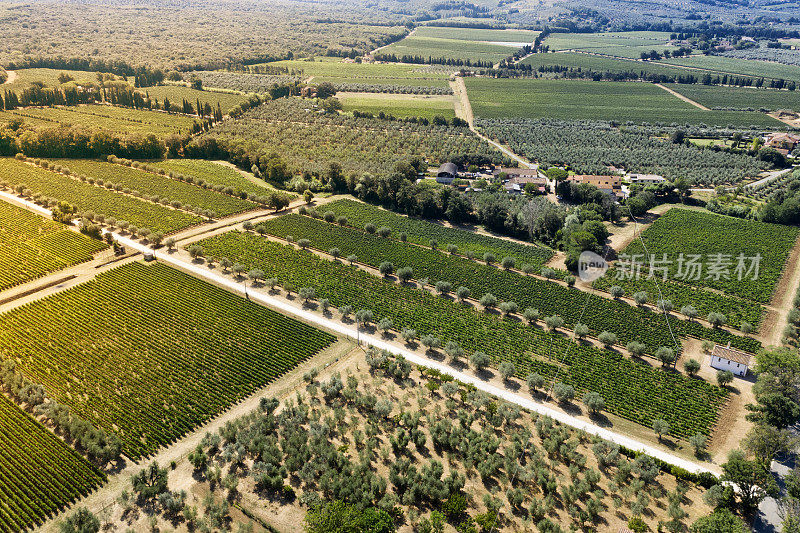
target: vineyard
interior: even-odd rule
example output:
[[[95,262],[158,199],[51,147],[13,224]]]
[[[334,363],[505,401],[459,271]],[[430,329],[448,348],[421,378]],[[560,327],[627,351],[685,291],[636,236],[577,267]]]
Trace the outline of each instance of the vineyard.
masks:
[[[174,105],[180,105],[184,98],[195,107],[197,100],[202,104],[209,104],[214,110],[219,105],[223,113],[227,113],[233,108],[239,105],[249,98],[245,95],[211,91],[205,90],[199,90],[184,86],[178,85],[162,85],[139,89],[139,92],[148,95],[152,99],[157,99],[162,105],[166,98]]]
[[[765,88],[741,87],[730,87],[708,86],[699,84],[689,85],[682,85],[672,84],[670,88],[687,97],[707,107],[725,109],[732,109],[767,110],[772,111],[780,109],[789,109],[800,111],[800,91],[788,91]]]
[[[235,121],[226,121],[200,137],[216,139],[232,151],[243,150],[258,155],[269,155],[276,152],[275,147],[280,147],[280,155],[293,171],[326,172],[333,161],[340,163],[345,174],[380,173],[390,171],[397,161],[414,157],[427,158],[433,165],[448,161],[456,156],[466,154],[483,155],[498,163],[502,161],[501,153],[463,127],[427,126],[396,121],[386,121],[332,114],[320,114],[312,102],[293,98],[286,98],[262,104]]]
[[[800,81],[800,66],[788,65],[766,61],[759,61],[713,55],[699,55],[686,58],[674,58],[663,60],[662,63],[700,68],[722,73],[759,77]]]
[[[165,266],[133,263],[97,276],[94,280],[48,298],[31,303],[0,316],[0,355],[17,359],[19,369],[31,380],[42,384],[57,402],[70,406],[77,415],[109,431],[116,431],[122,440],[125,454],[135,459],[153,453],[254,392],[334,341],[333,337]]]
[[[535,71],[540,67],[551,67],[555,66],[586,70],[597,72],[630,73],[653,75],[676,76],[702,75],[703,73],[690,69],[649,61],[645,62],[632,59],[607,57],[575,52],[554,53],[534,53],[520,62],[525,65],[531,65]]]
[[[552,50],[579,50],[584,52],[638,59],[642,52],[673,50],[678,47],[668,44],[671,35],[667,32],[643,31],[634,31],[632,32],[581,33],[553,33],[546,38],[543,44],[547,46]]]
[[[493,119],[512,118],[609,121],[658,124],[705,124],[723,127],[730,125],[748,128],[752,126],[777,128],[782,124],[771,117],[754,112],[702,110],[673,96],[653,84],[622,82],[597,82],[585,80],[499,79],[473,77],[464,79],[471,104],[476,117]]]
[[[93,104],[69,107],[26,108],[6,112],[26,121],[30,120],[48,123],[53,126],[64,125],[82,126],[103,129],[118,133],[132,134],[137,133],[146,135],[151,133],[161,137],[174,133],[188,133],[195,121],[190,117],[164,113],[156,111],[132,109],[107,105]]]
[[[665,372],[616,353],[576,343],[561,335],[553,335],[519,321],[503,319],[495,314],[479,312],[448,298],[442,298],[409,286],[392,283],[339,262],[322,259],[312,253],[276,243],[253,234],[232,232],[200,241],[207,255],[239,262],[247,268],[261,268],[265,276],[293,286],[315,288],[317,297],[328,299],[332,307],[351,306],[354,310],[369,309],[374,313],[375,321],[390,317],[395,329],[414,328],[419,336],[432,335],[444,342],[455,341],[469,354],[479,349],[491,356],[495,364],[505,360],[513,360],[519,378],[535,371],[551,380],[561,366],[559,380],[570,384],[580,391],[595,390],[603,395],[609,411],[649,427],[655,417],[668,420],[676,436],[687,437],[698,432],[708,433],[727,394],[725,390],[701,380],[689,379],[679,373]]]
[[[461,254],[470,253],[481,259],[485,253],[491,253],[499,260],[505,257],[513,257],[519,266],[527,263],[539,268],[552,258],[554,252],[547,247],[521,244],[513,241],[453,228],[427,221],[408,217],[371,205],[347,199],[341,199],[325,205],[322,210],[332,212],[338,217],[345,217],[349,226],[362,229],[366,224],[372,224],[378,227],[387,227],[393,230],[393,237],[398,239],[400,234],[404,233],[408,242],[429,246],[432,239],[438,243],[439,248],[446,250],[449,245],[455,245]]]
[[[76,207],[79,212],[91,212],[114,218],[118,221],[124,220],[140,228],[146,227],[153,231],[168,233],[183,229],[201,222],[201,218],[179,210],[173,209],[119,193],[99,186],[87,183],[24,163],[12,158],[0,158],[0,180],[9,183],[12,187],[23,186],[31,191],[33,195],[65,201]]]
[[[756,176],[770,165],[751,156],[700,149],[682,144],[674,144],[653,135],[667,135],[670,130],[665,128],[652,131],[646,128],[615,127],[609,123],[596,122],[515,119],[500,120],[481,120],[476,123],[487,135],[506,145],[517,154],[546,165],[569,165],[576,173],[589,174],[607,174],[609,164],[631,172],[650,173],[661,175],[668,179],[687,178],[698,184],[709,184],[736,183],[745,178]]]
[[[28,211],[4,202],[0,200],[0,241],[3,245],[0,251],[0,291],[42,276],[48,273],[90,260],[93,254],[106,248],[105,244],[72,231],[62,224],[42,218]]]
[[[515,302],[521,310],[530,307],[539,310],[542,317],[560,315],[569,329],[579,322],[586,324],[595,336],[606,330],[615,333],[623,346],[634,340],[645,343],[649,353],[654,353],[659,346],[672,346],[671,336],[663,317],[650,311],[613,300],[596,297],[584,311],[587,294],[576,289],[513,272],[454,255],[368,234],[358,230],[336,226],[301,215],[286,215],[262,223],[270,234],[280,237],[290,235],[295,239],[308,239],[314,247],[324,251],[335,247],[339,249],[342,257],[356,255],[359,261],[375,267],[388,260],[397,269],[410,266],[416,279],[426,278],[433,284],[438,281],[450,282],[452,291],[461,286],[468,288],[473,298],[478,299],[489,292],[501,302]],[[683,321],[671,318],[672,326],[680,335],[691,335],[733,345],[754,353],[760,348],[760,343],[754,339],[730,334],[722,330],[706,328],[695,322]]]
[[[450,96],[412,95],[369,93],[345,93],[339,92],[336,97],[341,101],[343,110],[347,112],[355,110],[370,113],[377,116],[380,112],[400,118],[411,116],[432,119],[437,115],[449,119],[455,118],[454,99]]]
[[[708,264],[714,254],[728,254],[727,275],[709,277],[705,268],[699,280],[685,280],[688,284],[700,287],[707,287],[756,302],[766,303],[770,301],[785,264],[800,231],[795,227],[764,223],[684,209],[673,208],[656,220],[642,235],[650,254],[660,257],[667,253],[674,261],[669,267],[669,278],[678,279],[677,254],[703,254],[703,261]],[[747,258],[760,256],[758,279],[749,279],[753,276],[743,276],[739,281],[736,271],[740,254]],[[640,242],[635,241],[623,251],[627,254],[645,254]],[[744,264],[748,269],[751,263],[748,259]]]
[[[106,183],[122,186],[123,190],[137,191],[146,197],[157,199],[159,203],[180,202],[183,207],[193,207],[212,211],[220,218],[252,209],[257,206],[252,202],[203,188],[197,185],[179,181],[168,177],[113,163],[89,160],[60,160],[55,163],[69,168],[72,173],[102,180]]]
[[[161,168],[176,175],[190,176],[196,180],[201,180],[214,186],[230,187],[236,190],[259,196],[277,190],[265,181],[258,179],[251,181],[244,177],[237,169],[211,161],[196,159],[168,159],[168,160],[146,163],[149,165]],[[283,194],[291,194],[284,191]]]
[[[106,477],[61,440],[21,410],[4,396],[0,395],[0,483],[0,531],[8,532],[25,530],[41,524],[46,519],[65,509],[68,505],[86,495],[106,481]]]

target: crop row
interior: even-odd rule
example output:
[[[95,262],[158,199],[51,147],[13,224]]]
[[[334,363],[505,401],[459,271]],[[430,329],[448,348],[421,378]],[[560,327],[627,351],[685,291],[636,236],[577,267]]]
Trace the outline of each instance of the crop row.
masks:
[[[95,280],[0,315],[0,354],[17,358],[18,367],[29,380],[42,384],[55,400],[68,406],[79,416],[108,431],[115,431],[121,437],[125,454],[133,458],[149,454],[205,422],[334,341],[333,337],[165,266],[134,263],[99,275]]]
[[[67,202],[77,208],[80,213],[90,211],[120,220],[124,220],[137,227],[146,227],[154,231],[169,233],[200,223],[201,218],[182,211],[168,208],[77,180],[24,163],[12,158],[0,158],[0,182],[7,182],[13,187],[24,186],[30,190],[31,194]]]
[[[376,320],[391,318],[395,329],[412,328],[421,336],[432,335],[444,342],[455,341],[469,354],[479,350],[488,354],[496,364],[504,360],[514,361],[519,378],[535,371],[552,380],[563,364],[558,380],[570,383],[579,391],[594,390],[602,393],[611,411],[648,427],[656,417],[670,422],[675,435],[687,437],[697,432],[708,433],[727,394],[723,389],[701,380],[689,379],[676,372],[665,372],[612,352],[577,343],[564,336],[551,334],[513,319],[504,319],[495,314],[480,312],[449,299],[435,296],[426,291],[387,281],[339,262],[322,259],[310,252],[279,244],[250,233],[231,232],[200,241],[207,256],[238,262],[250,269],[261,269],[266,277],[275,279],[286,286],[315,288],[317,297],[328,299],[330,306],[372,310]]]
[[[0,291],[5,289],[32,280],[50,272],[71,266],[91,259],[94,253],[106,248],[105,244],[71,231],[63,225],[43,218],[30,212],[4,202],[0,201],[0,242],[4,243],[0,251]]]
[[[586,324],[595,336],[606,330],[615,333],[623,345],[635,340],[643,342],[652,354],[660,346],[672,346],[671,334],[664,317],[645,309],[635,307],[623,302],[599,297],[590,298],[589,294],[576,289],[441,252],[383,238],[349,228],[337,226],[299,215],[285,215],[263,223],[269,233],[279,237],[290,235],[296,239],[308,239],[313,246],[326,251],[337,246],[343,256],[356,255],[361,262],[377,267],[383,262],[391,262],[395,268],[412,267],[416,279],[428,278],[432,284],[441,280],[450,283],[452,291],[461,286],[468,288],[475,299],[491,292],[499,301],[514,302],[522,309],[530,307],[539,310],[542,316],[560,315],[569,328],[580,322]],[[674,329],[681,335],[692,335],[722,343],[730,342],[734,346],[754,352],[760,348],[760,343],[752,338],[730,334],[724,330],[707,328],[697,323],[669,317]]]
[[[341,199],[325,205],[320,211],[334,213],[338,217],[345,217],[349,226],[361,228],[370,223],[377,227],[389,227],[393,232],[393,237],[398,238],[402,232],[409,242],[429,246],[435,240],[439,248],[446,249],[450,245],[456,246],[460,255],[468,252],[481,259],[487,253],[492,254],[499,260],[505,257],[513,257],[519,266],[527,263],[539,268],[552,258],[554,252],[549,248],[542,246],[527,245],[474,232],[453,228],[423,220],[408,217],[371,205],[347,199]]]
[[[656,258],[663,258],[665,254],[671,264],[662,264],[669,268],[669,279],[680,279],[681,264],[679,260],[681,253],[687,261],[692,254],[699,255],[703,268],[698,280],[690,276],[685,282],[694,286],[707,287],[757,302],[769,303],[788,257],[800,232],[799,228],[743,219],[691,210],[673,208],[658,219],[641,234],[649,254]],[[630,256],[639,255],[640,262],[645,253],[641,242],[635,241],[623,250]],[[685,262],[683,270],[686,275],[691,271]],[[740,265],[739,256],[744,270],[737,271]]]
[[[94,467],[58,438],[0,394],[0,531],[21,531],[42,523],[47,517],[52,516],[105,482],[106,476]]]
[[[64,165],[68,166],[71,172],[118,185],[124,188],[136,191],[150,197],[168,198],[187,206],[192,206],[212,211],[218,216],[222,217],[242,212],[257,207],[252,202],[210,190],[164,176],[117,164],[91,160],[70,160],[58,162]]]

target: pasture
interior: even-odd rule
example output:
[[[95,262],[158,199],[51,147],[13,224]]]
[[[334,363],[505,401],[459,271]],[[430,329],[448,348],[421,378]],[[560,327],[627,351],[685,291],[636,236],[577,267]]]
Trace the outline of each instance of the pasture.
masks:
[[[632,82],[597,82],[582,80],[562,80],[466,78],[465,82],[474,114],[480,118],[518,118],[609,121],[641,123],[686,124],[703,124],[723,127],[730,125],[745,127],[756,125],[763,127],[778,127],[782,123],[770,117],[756,112],[722,111],[705,111],[679,99],[653,84]]]
[[[148,455],[204,423],[335,341],[334,337],[161,264],[132,263],[96,276],[94,280],[0,315],[0,356],[17,358],[17,369],[33,382],[42,384],[55,400],[70,407],[80,417],[121,437],[124,454],[134,459]]]

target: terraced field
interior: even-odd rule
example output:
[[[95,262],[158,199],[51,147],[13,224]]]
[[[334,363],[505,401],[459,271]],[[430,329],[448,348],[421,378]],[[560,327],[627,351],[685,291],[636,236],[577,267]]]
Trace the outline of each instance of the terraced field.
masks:
[[[747,127],[758,125],[762,127],[779,127],[782,123],[758,112],[727,111],[705,111],[679,99],[652,84],[624,82],[597,82],[582,80],[562,80],[466,78],[465,82],[473,111],[478,118],[516,118],[611,121],[640,123],[687,124],[702,124],[724,127],[728,125]]]
[[[118,164],[92,160],[56,160],[57,163],[68,167],[72,173],[103,180],[107,183],[111,183],[133,191],[138,191],[148,197],[156,196],[163,200],[178,201],[184,206],[190,206],[212,211],[219,217],[228,216],[255,208],[256,204],[248,201],[167,177]]]
[[[33,108],[19,109],[5,112],[26,121],[43,122],[53,126],[64,125],[84,126],[103,129],[118,133],[133,134],[138,133],[142,135],[152,133],[160,137],[175,133],[188,133],[195,119],[183,115],[169,114],[157,111],[131,109],[106,105],[92,104],[73,107]]]
[[[0,265],[0,291],[24,283],[58,270],[90,260],[95,253],[107,248],[105,244],[72,231],[62,224],[41,217],[16,206],[0,201]]]
[[[800,232],[796,227],[777,225],[678,208],[673,208],[659,218],[643,232],[642,237],[650,254],[661,259],[665,253],[672,263],[663,265],[669,269],[668,279],[681,279],[686,284],[698,287],[707,287],[756,302],[765,303],[769,302],[794,244]],[[698,279],[679,277],[680,264],[678,254],[683,254],[687,262],[691,255],[701,254],[703,267]],[[634,241],[622,253],[644,257],[644,250],[640,241]],[[751,257],[760,257],[757,271],[751,271]],[[741,280],[738,271],[740,254],[744,259],[742,263]],[[684,262],[683,274],[692,273]],[[709,270],[709,265],[718,265],[718,270]]]
[[[21,410],[4,396],[0,395],[0,482],[0,531],[23,531],[42,524],[45,519],[65,509],[68,505],[86,495],[106,481],[106,476],[94,467],[51,432]]]
[[[520,378],[534,371],[552,379],[562,364],[558,380],[571,384],[579,391],[594,390],[602,394],[609,411],[649,427],[655,417],[668,420],[675,434],[684,438],[698,432],[708,432],[716,419],[718,409],[727,396],[727,391],[701,380],[688,379],[678,373],[665,372],[621,355],[574,342],[561,335],[553,335],[519,321],[500,318],[497,314],[479,312],[450,299],[438,297],[408,285],[399,285],[338,262],[322,259],[311,253],[273,242],[254,234],[233,232],[200,241],[208,256],[225,257],[251,268],[263,269],[265,276],[298,287],[314,287],[318,298],[327,298],[333,307],[350,306],[355,310],[372,309],[376,321],[386,317],[394,321],[394,329],[414,328],[420,336],[434,335],[444,342],[455,341],[469,354],[479,349],[490,355],[496,364],[503,360],[513,360]]]
[[[263,222],[269,234],[282,238],[290,235],[295,239],[308,239],[315,248],[325,251],[335,247],[339,249],[342,257],[356,255],[360,261],[376,268],[385,261],[391,262],[396,268],[411,267],[415,278],[429,280],[431,284],[441,280],[450,283],[452,292],[461,286],[467,287],[476,300],[489,292],[501,302],[515,302],[520,310],[530,307],[539,310],[542,317],[560,315],[569,329],[579,322],[586,324],[595,336],[604,331],[611,331],[617,335],[622,346],[634,340],[644,343],[651,354],[660,346],[672,346],[671,333],[661,315],[617,301],[596,297],[589,306],[585,305],[588,295],[576,289],[508,271],[454,255],[420,247],[297,215],[287,215]],[[680,321],[671,318],[672,328],[680,335],[691,335],[733,345],[752,352],[760,349],[760,343],[754,339],[733,335],[721,330],[701,327],[697,322]]]
[[[31,381],[41,383],[55,400],[70,407],[77,415],[106,430],[116,432],[122,440],[125,454],[135,459],[150,454],[219,414],[237,401],[248,396],[305,359],[332,343],[336,338],[161,264],[133,263],[102,274],[82,285],[0,315],[0,358],[16,357],[19,370]]]
[[[74,179],[10,158],[0,158],[0,179],[15,187],[22,185],[31,190],[33,194],[68,202],[82,212],[88,211],[114,218],[118,221],[124,220],[140,228],[146,227],[154,231],[169,233],[203,222],[201,218],[179,210],[169,208]]]

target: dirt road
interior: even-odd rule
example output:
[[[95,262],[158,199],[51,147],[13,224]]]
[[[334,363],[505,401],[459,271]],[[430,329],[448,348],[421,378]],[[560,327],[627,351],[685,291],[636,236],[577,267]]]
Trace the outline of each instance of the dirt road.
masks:
[[[691,99],[663,85],[659,83],[655,83],[655,85],[683,101],[688,103],[702,110],[710,111],[710,109]]]

